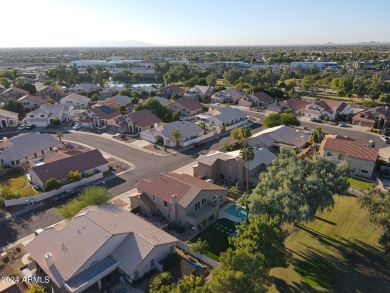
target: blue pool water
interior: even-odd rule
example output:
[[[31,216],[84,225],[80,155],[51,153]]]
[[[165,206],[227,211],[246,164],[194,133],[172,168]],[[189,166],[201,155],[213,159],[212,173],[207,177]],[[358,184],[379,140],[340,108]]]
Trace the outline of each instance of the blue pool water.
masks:
[[[237,218],[245,219],[246,217],[246,210],[244,208],[238,207],[234,204],[235,205],[232,205],[224,211],[227,213]]]

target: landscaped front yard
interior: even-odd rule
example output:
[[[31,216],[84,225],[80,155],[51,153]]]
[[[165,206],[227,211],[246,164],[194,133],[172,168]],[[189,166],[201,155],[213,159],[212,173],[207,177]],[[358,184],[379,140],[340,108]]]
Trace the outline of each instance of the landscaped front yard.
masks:
[[[235,233],[236,228],[234,222],[227,219],[219,219],[213,224],[207,228],[187,243],[188,244],[196,242],[199,238],[203,240],[206,240],[210,247],[210,249],[207,253],[207,256],[219,262],[219,257],[220,253],[225,251],[229,248],[229,244],[228,239],[233,233]]]
[[[348,178],[348,181],[352,189],[357,190],[363,189],[367,189],[371,187],[374,184],[365,181],[354,178]]]
[[[0,196],[4,199],[8,199],[24,197],[32,196],[38,194],[38,192],[32,188],[28,181],[28,179],[26,175],[22,173],[18,173],[16,174],[7,176],[0,178],[0,185],[1,191]]]
[[[327,292],[390,292],[390,271],[385,266],[378,240],[381,231],[370,223],[368,213],[360,208],[360,205],[355,197],[341,196],[335,196],[335,205],[333,209],[318,213],[315,221],[290,228],[291,232],[286,242],[286,246],[293,254],[293,260],[291,265],[285,269],[280,268],[272,270],[272,274],[275,278],[275,284],[269,292],[315,292],[327,290]]]

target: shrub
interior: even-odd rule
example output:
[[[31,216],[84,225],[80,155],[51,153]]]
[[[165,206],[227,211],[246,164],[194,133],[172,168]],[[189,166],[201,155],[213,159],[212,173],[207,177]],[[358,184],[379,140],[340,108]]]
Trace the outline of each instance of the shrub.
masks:
[[[112,171],[114,169],[112,165],[108,165],[109,170]]]
[[[55,178],[50,178],[45,182],[45,186],[44,188],[46,192],[60,188],[62,186],[62,182],[59,180]]]
[[[70,183],[80,181],[81,179],[81,177],[79,171],[75,170],[76,171],[69,171],[68,178],[68,180]]]
[[[162,286],[170,285],[172,282],[172,277],[171,273],[167,272],[163,272],[152,279],[149,285],[149,291],[150,293],[159,292]]]
[[[87,177],[90,177],[94,175],[94,173],[92,171],[87,173]]]
[[[178,263],[180,262],[181,258],[179,254],[175,252],[166,257],[162,262],[164,271],[168,270]]]
[[[11,259],[7,256],[6,255],[3,259],[3,263],[5,263],[5,264],[9,262],[10,260]]]
[[[21,252],[21,248],[19,247],[17,247],[16,250],[17,253],[20,253]]]

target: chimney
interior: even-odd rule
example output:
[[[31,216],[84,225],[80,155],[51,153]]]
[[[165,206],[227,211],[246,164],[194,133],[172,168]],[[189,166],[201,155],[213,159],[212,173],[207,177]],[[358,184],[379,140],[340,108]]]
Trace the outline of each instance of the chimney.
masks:
[[[53,264],[53,258],[52,253],[49,252],[44,255],[47,267],[50,268]]]
[[[175,195],[172,195],[172,205],[174,208],[177,202],[177,195],[173,194]]]

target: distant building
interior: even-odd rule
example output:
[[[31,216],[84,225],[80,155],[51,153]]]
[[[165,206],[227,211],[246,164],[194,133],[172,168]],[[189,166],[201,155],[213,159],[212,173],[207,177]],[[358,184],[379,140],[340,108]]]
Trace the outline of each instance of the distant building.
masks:
[[[321,100],[307,105],[304,111],[304,115],[311,118],[320,119],[320,117],[327,117],[331,120],[339,119],[341,115],[349,115],[351,111],[351,105],[342,101],[328,100]]]
[[[353,116],[352,121],[353,125],[357,125],[364,126],[372,128],[383,129],[390,127],[390,111],[389,107],[385,106],[380,106],[382,107],[378,107],[362,111]]]
[[[47,104],[39,106],[39,108],[32,111],[27,114],[23,121],[29,124],[33,124],[39,127],[46,127],[52,125],[54,120],[59,120],[66,123],[72,121],[74,116],[74,108],[72,105],[58,104]]]
[[[77,94],[73,93],[59,100],[61,104],[71,105],[76,109],[84,109],[88,107],[91,101],[91,99],[85,96],[84,96]]]
[[[56,101],[60,100],[61,98],[65,96],[65,93],[63,89],[58,88],[51,86],[44,86],[44,87],[37,91],[36,95],[46,99],[49,98],[51,98],[55,100]]]
[[[169,106],[172,111],[178,112],[179,115],[184,116],[193,116],[202,112],[203,110],[203,105],[199,102],[195,100],[191,99],[186,99],[182,98],[184,99],[179,99],[172,102]]]
[[[337,69],[338,64],[336,63],[338,62],[291,62],[291,68],[294,69],[295,69],[300,66],[300,67],[305,68],[309,68],[313,66],[315,66],[320,69]]]

